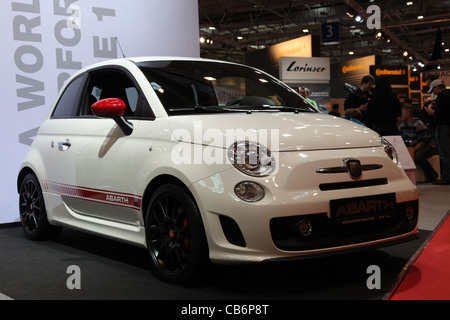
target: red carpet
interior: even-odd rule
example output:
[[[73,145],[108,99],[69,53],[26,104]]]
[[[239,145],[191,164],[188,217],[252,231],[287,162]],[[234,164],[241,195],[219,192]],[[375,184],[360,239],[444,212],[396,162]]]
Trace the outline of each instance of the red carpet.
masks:
[[[450,211],[427,241],[422,248],[404,269],[405,271],[388,299],[395,300],[450,300]]]

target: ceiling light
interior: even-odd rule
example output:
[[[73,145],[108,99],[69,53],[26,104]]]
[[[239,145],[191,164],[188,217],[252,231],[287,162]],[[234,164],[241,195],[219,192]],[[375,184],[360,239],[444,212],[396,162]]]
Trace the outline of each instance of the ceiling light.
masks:
[[[450,49],[448,48],[447,48],[443,51],[448,52],[450,52]]]
[[[403,56],[406,56],[404,57],[408,56],[408,52],[406,51],[404,51],[403,54]]]
[[[199,43],[205,43],[205,38],[204,37],[200,37],[199,41],[201,42]]]
[[[350,50],[349,55],[354,55],[354,53],[355,52],[351,51]]]
[[[308,33],[309,31],[309,29],[305,28],[302,30],[304,33]]]
[[[413,3],[412,1],[411,1],[409,1],[405,4],[409,6],[414,4]]]
[[[416,18],[419,19],[419,20],[424,18],[425,17],[421,15]]]
[[[425,65],[424,63],[420,62],[418,62],[418,65],[423,68]]]
[[[359,15],[355,17],[355,21],[359,23],[363,22],[363,18]]]
[[[346,13],[348,17],[353,18],[354,16],[354,11],[353,9],[349,7]]]
[[[243,40],[243,36],[239,36],[238,35],[237,40]]]

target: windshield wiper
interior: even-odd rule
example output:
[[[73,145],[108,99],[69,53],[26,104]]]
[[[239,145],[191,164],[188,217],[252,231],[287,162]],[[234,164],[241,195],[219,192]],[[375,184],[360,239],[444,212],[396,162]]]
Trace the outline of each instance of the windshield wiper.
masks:
[[[200,111],[201,112],[209,112],[213,113],[218,112],[225,112],[236,111],[233,109],[227,108],[223,108],[219,106],[197,106],[193,107],[186,107],[172,108],[168,110],[170,113],[174,113],[181,112],[179,113],[186,112],[192,112],[193,114]],[[241,111],[245,111],[247,110],[243,110]]]
[[[313,112],[307,109],[299,108],[284,106],[276,106],[262,105],[260,106],[238,106],[234,107],[226,106],[202,106],[188,107],[172,108],[168,110],[171,113],[181,113],[192,112],[193,114],[199,112],[209,112],[213,113],[224,112],[244,112],[250,114],[254,112],[292,112],[296,114],[303,112]]]
[[[275,106],[265,105],[261,105],[259,106],[240,106],[240,108],[246,111],[255,112],[293,112],[297,114],[301,112],[310,112],[312,111],[306,109],[293,107],[285,106]]]

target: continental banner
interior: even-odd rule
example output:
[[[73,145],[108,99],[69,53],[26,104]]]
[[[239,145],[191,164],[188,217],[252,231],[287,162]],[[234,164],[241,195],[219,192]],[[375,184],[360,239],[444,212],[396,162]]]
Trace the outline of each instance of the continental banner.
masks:
[[[408,66],[371,66],[370,69],[371,74],[375,77],[383,76],[389,78],[392,85],[402,85],[407,86],[409,81],[409,73]]]

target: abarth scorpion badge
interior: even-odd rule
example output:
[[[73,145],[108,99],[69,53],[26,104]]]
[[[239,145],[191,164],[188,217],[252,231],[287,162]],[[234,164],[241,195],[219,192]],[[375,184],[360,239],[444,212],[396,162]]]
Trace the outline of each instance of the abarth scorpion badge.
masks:
[[[344,162],[347,168],[347,170],[349,174],[352,179],[357,179],[361,178],[362,174],[362,170],[360,161],[356,159],[345,159]]]

